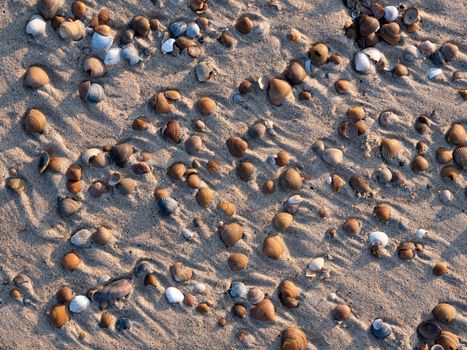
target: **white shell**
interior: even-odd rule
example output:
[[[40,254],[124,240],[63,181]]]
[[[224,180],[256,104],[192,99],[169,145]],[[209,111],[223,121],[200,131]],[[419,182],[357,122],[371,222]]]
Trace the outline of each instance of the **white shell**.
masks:
[[[38,15],[34,15],[28,23],[26,27],[26,33],[31,35],[34,37],[45,34],[46,28],[46,23],[42,17]]]
[[[175,43],[175,39],[171,38],[169,38],[162,44],[161,49],[164,54],[169,53],[173,51],[174,43]]]
[[[166,297],[169,303],[180,303],[184,300],[184,296],[182,292],[178,289],[174,287],[168,287],[165,293],[166,295]]]
[[[269,78],[268,76],[264,76],[258,79],[258,84],[261,89],[264,90],[269,86]]]
[[[183,229],[182,230],[182,235],[183,235],[185,239],[190,240],[194,238],[195,234],[195,233],[190,230],[186,228],[185,228]]]
[[[446,203],[452,200],[453,199],[453,195],[452,194],[449,190],[445,189],[440,192],[440,200],[444,203]]]
[[[380,50],[374,47],[369,47],[362,50],[362,52],[366,54],[374,63],[378,63],[381,60],[382,54]]]
[[[82,229],[73,234],[74,235],[70,238],[70,242],[74,245],[75,245],[79,247],[87,247],[91,246],[91,239],[92,233],[90,230],[86,229]]]
[[[137,49],[133,45],[129,45],[123,49],[121,53],[121,56],[129,61],[130,65],[134,65],[138,63],[141,59]]]
[[[194,287],[194,292],[198,294],[201,294],[205,292],[207,288],[206,284],[202,283],[196,283]]]
[[[113,186],[114,186],[121,182],[122,176],[119,172],[112,172],[110,175],[108,182],[108,185]]]
[[[107,51],[107,52],[104,59],[104,64],[107,65],[112,65],[116,64],[121,61],[122,55],[122,50],[119,48],[112,48]]]
[[[84,311],[90,304],[90,301],[86,296],[82,295],[77,295],[71,301],[69,305],[69,308],[71,312],[76,313],[80,313]]]
[[[332,183],[332,177],[330,176],[329,175],[326,179],[326,183],[329,185],[333,184]]]
[[[104,36],[96,32],[94,32],[92,37],[91,44],[91,45],[93,52],[97,53],[99,52],[108,50],[112,45],[113,43],[113,37],[109,36]]]
[[[372,65],[370,60],[368,56],[362,52],[357,52],[355,55],[355,69],[360,72],[364,73],[368,73]]]
[[[269,155],[266,160],[266,163],[272,166],[277,168],[278,167],[276,163],[276,158],[277,158],[276,154],[272,154],[274,155]]]
[[[308,266],[309,269],[314,272],[317,272],[323,269],[325,261],[324,260],[322,257],[318,257],[318,258],[313,259],[309,265]]]
[[[403,56],[405,60],[411,62],[420,57],[420,52],[418,48],[413,45],[410,45],[406,48],[405,48]]]
[[[428,78],[431,80],[438,76],[442,74],[442,70],[439,68],[430,68],[428,71]]]
[[[398,15],[398,9],[394,6],[387,6],[385,7],[384,8],[384,17],[387,21],[391,22],[397,19]]]
[[[372,325],[375,330],[377,330],[381,329],[381,328],[384,323],[382,319],[376,319],[373,323]]]
[[[312,66],[312,62],[311,59],[307,59],[309,60],[306,60],[305,65],[305,69],[308,74],[312,74],[313,70]]]
[[[92,148],[90,149],[89,149],[85,152],[82,154],[81,159],[83,163],[88,164],[90,164],[89,163],[91,159],[92,158],[102,153],[102,152],[100,149]]]
[[[420,239],[424,238],[424,237],[428,232],[427,230],[423,229],[419,229],[418,231],[417,229],[416,236],[416,237]]]
[[[290,197],[287,200],[288,203],[291,204],[300,204],[303,200],[300,195],[294,195]]]
[[[264,123],[267,129],[273,129],[274,125],[274,124],[272,120],[265,120]]]
[[[386,233],[379,231],[374,231],[369,234],[369,240],[371,245],[377,245],[382,248],[385,247],[388,243],[389,238],[388,237]]]

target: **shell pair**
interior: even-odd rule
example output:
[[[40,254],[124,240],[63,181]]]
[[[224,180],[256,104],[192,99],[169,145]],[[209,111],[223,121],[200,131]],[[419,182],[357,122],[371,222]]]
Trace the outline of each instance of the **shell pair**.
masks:
[[[101,84],[93,83],[90,81],[84,81],[80,84],[79,89],[79,94],[81,98],[93,103],[97,103],[101,102],[104,98],[105,96],[104,89]]]

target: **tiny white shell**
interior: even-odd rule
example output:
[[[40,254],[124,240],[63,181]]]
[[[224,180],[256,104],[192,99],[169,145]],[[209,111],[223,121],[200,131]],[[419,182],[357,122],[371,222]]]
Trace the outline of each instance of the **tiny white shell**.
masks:
[[[374,63],[378,63],[381,60],[382,54],[380,50],[374,47],[369,47],[362,50],[362,52],[366,54]]]
[[[205,292],[207,288],[206,284],[202,283],[196,283],[194,287],[194,292],[198,294],[201,294]]]
[[[405,48],[403,56],[405,60],[411,62],[420,57],[420,52],[418,48],[413,45],[410,45],[406,48]]]
[[[194,238],[195,233],[190,230],[186,228],[183,228],[182,231],[182,235],[183,235],[185,239],[190,240]]]
[[[387,6],[385,7],[384,8],[384,17],[387,21],[391,22],[397,19],[398,15],[398,9],[394,6]]]
[[[440,75],[442,74],[442,70],[439,68],[431,68],[428,70],[428,74],[427,74],[429,79],[432,80],[439,75]]]
[[[329,175],[326,179],[326,183],[329,185],[333,184],[332,183],[332,177],[330,176]]]
[[[166,295],[166,297],[169,303],[180,303],[184,300],[184,296],[182,292],[178,289],[174,287],[168,287],[165,293]]]
[[[386,233],[379,231],[374,231],[369,234],[369,240],[371,245],[377,245],[382,248],[385,247],[388,243],[389,238],[388,237]]]
[[[269,78],[268,76],[264,76],[258,79],[258,84],[260,88],[260,89],[265,90],[269,85]]]
[[[452,194],[449,190],[446,189],[441,191],[439,197],[440,195],[440,200],[444,203],[446,203],[452,200],[453,199],[453,195]]]
[[[175,39],[171,38],[169,38],[162,44],[161,49],[164,54],[172,52],[174,47]]]
[[[70,241],[73,245],[75,245],[79,247],[90,247],[91,245],[91,239],[92,233],[90,230],[86,229],[81,229],[71,236]]]
[[[418,231],[417,229],[416,236],[416,237],[420,239],[424,238],[424,237],[428,232],[427,230],[423,229],[419,229]]]
[[[85,152],[82,154],[81,159],[83,163],[88,164],[89,164],[92,158],[102,153],[102,152],[100,149],[92,148],[90,149],[89,149]]]
[[[311,59],[307,59],[309,60],[306,60],[305,65],[305,69],[308,74],[312,74],[313,70],[312,66],[312,62]]]
[[[300,195],[294,195],[290,197],[287,200],[288,203],[291,204],[300,204],[303,200]]]
[[[368,56],[362,52],[357,52],[355,55],[355,69],[360,72],[364,73],[368,73],[372,65],[370,60]]]
[[[318,258],[313,259],[309,265],[308,266],[309,269],[314,272],[317,272],[323,269],[325,261],[324,260],[322,257],[318,257]]]
[[[90,304],[90,301],[86,296],[82,295],[77,295],[71,301],[69,305],[69,308],[71,312],[76,313],[80,313],[84,311]]]
[[[26,29],[26,33],[31,35],[34,37],[45,34],[46,28],[46,23],[42,17],[38,15],[34,15],[31,19],[27,24]]]
[[[108,50],[105,56],[104,61],[105,65],[112,65],[116,64],[121,61],[122,55],[122,50],[119,48],[112,48]]]

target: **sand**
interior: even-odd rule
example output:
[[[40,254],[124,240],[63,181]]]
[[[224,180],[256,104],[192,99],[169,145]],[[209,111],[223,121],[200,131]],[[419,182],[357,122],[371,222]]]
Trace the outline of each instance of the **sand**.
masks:
[[[362,76],[353,70],[351,61],[358,47],[341,30],[350,13],[341,1],[279,1],[283,7],[279,12],[265,1],[211,1],[207,17],[211,22],[200,59],[193,59],[185,53],[176,56],[160,54],[160,39],[156,41],[157,52],[150,60],[131,67],[126,61],[109,68],[105,76],[95,80],[104,86],[107,98],[98,104],[83,103],[78,94],[78,83],[86,78],[81,65],[91,38],[69,43],[59,38],[48,21],[46,38],[33,39],[23,32],[29,17],[37,13],[35,0],[3,2],[0,24],[0,109],[2,126],[0,130],[0,210],[1,304],[0,349],[48,348],[77,349],[155,348],[178,349],[280,349],[280,332],[294,323],[303,329],[309,340],[308,349],[411,349],[417,344],[416,325],[428,318],[432,308],[439,302],[450,302],[460,313],[447,329],[465,338],[466,320],[466,226],[465,171],[455,183],[440,178],[441,165],[434,160],[437,147],[454,148],[445,141],[444,134],[453,122],[467,123],[465,103],[456,91],[466,87],[465,80],[451,81],[452,72],[466,68],[465,5],[462,1],[414,1],[409,4],[419,8],[422,21],[419,33],[403,34],[403,43],[393,47],[381,42],[377,46],[392,64],[402,60],[403,46],[429,39],[439,45],[446,41],[456,40],[462,53],[444,68],[441,81],[429,81],[425,73],[433,65],[425,58],[407,64],[411,76],[395,80],[388,71]],[[154,155],[151,174],[141,176],[122,171],[138,181],[138,191],[126,197],[116,191],[95,199],[86,190],[93,180],[106,180],[114,164],[104,169],[85,167],[80,213],[66,220],[57,213],[57,197],[68,194],[64,172],[89,147],[111,145],[123,140]],[[137,279],[133,295],[119,307],[107,309],[117,317],[126,316],[134,323],[132,329],[122,332],[98,327],[101,312],[95,302],[83,313],[75,315],[62,329],[56,329],[46,315],[55,302],[55,293],[61,286],[68,285],[79,295],[109,279],[125,276],[142,260],[152,261],[161,288],[146,287]],[[280,75],[291,59],[306,60],[308,44],[322,41],[345,60],[339,65],[330,64],[316,68],[311,76],[313,99],[307,102],[297,100],[301,87],[294,88],[294,101],[275,108],[258,86],[238,103],[233,98],[242,79]],[[275,262],[262,253],[263,238],[275,231],[270,222],[286,198],[295,192],[277,190],[273,195],[260,193],[264,180],[277,178],[281,171],[266,164],[267,156],[281,150],[290,153],[291,164],[309,177],[299,193],[304,199],[291,227],[281,235],[287,247],[285,255]],[[111,27],[122,30],[134,14],[159,18],[165,26],[179,17],[189,21],[197,18],[184,1],[115,1],[87,1],[89,18],[105,5],[111,11]],[[249,316],[239,320],[229,312],[235,301],[226,293],[233,280],[259,287],[270,295],[276,307],[276,322],[259,322]],[[207,210],[197,206],[194,190],[167,177],[167,167],[178,160],[189,164],[195,158],[203,165],[210,159],[217,159],[223,168],[214,176],[201,167],[200,175],[215,192],[214,202]],[[275,133],[260,140],[249,140],[250,149],[245,157],[257,166],[253,180],[241,182],[234,171],[238,161],[230,155],[224,143],[230,135],[245,136],[249,126],[262,117],[274,121]],[[379,140],[385,136],[401,140],[404,165],[388,164],[389,169],[399,169],[408,181],[407,187],[378,184],[374,173],[384,163],[378,150]],[[194,157],[187,155],[182,144],[175,145],[162,138],[158,131],[170,118],[180,120],[186,138],[193,133],[192,120],[203,119],[207,126],[204,136],[206,150]],[[195,295],[198,302],[212,301],[211,311],[204,315],[192,308],[168,304],[162,290],[175,285],[186,293],[192,292],[195,281],[207,284],[206,295]],[[368,135],[347,141],[336,134],[349,106],[363,106],[367,112]],[[369,177],[376,192],[372,199],[359,199],[348,185],[337,194],[325,183],[329,173],[337,173],[347,181],[355,173]],[[255,23],[264,22],[267,34],[236,34],[238,46],[227,50],[216,40],[224,28],[232,28],[241,14],[249,14]],[[71,234],[82,228],[93,229],[107,224],[115,234],[109,245],[76,248],[68,241]],[[46,67],[54,91],[46,93],[23,88],[23,78],[26,68],[34,63]],[[183,99],[174,103],[175,113],[157,116],[146,103],[154,93],[168,88],[180,91]],[[237,221],[244,226],[247,236],[234,247],[226,249],[215,230],[220,221]],[[14,276],[23,272],[31,278],[37,299],[29,306],[9,296]],[[31,107],[43,109],[49,124],[41,136],[26,134],[21,125],[25,113]],[[167,187],[180,205],[177,214],[169,218],[160,216],[153,194],[155,187]],[[283,279],[291,279],[301,290],[299,308],[289,309],[280,304],[277,287]],[[327,165],[310,147],[319,138],[329,147],[342,147],[345,160],[335,168]],[[37,173],[39,151],[49,149],[63,160],[63,174]],[[380,260],[370,254],[367,243],[368,233],[377,229],[388,233],[390,243]],[[410,171],[410,161],[416,154],[415,144],[420,140],[427,142],[430,169],[418,175]],[[219,73],[204,84],[197,81],[193,69],[203,56],[214,60]],[[411,261],[399,260],[395,247],[404,240],[422,242],[426,250]],[[334,240],[324,238],[327,228],[339,228],[348,217],[355,217],[363,222],[362,232],[355,238],[339,229]],[[177,260],[194,270],[193,280],[183,285],[172,280],[168,267]],[[352,306],[353,316],[341,325],[334,322],[329,314],[336,304],[329,295]],[[368,332],[372,321],[379,317],[390,323],[394,332],[388,340],[377,340]],[[20,197],[4,186],[13,166],[30,185]],[[230,271],[226,262],[230,252],[243,252],[249,256],[248,268],[239,272]],[[203,117],[194,106],[197,99],[205,95],[215,99],[219,107],[213,115]],[[70,273],[60,265],[61,256],[76,250],[83,260],[79,270]],[[317,256],[324,257],[327,271],[312,279],[305,276],[306,265]],[[380,111],[394,108],[401,116],[399,122],[383,129],[377,122]],[[372,213],[375,204],[388,203],[394,212],[390,221],[383,225]],[[414,128],[415,119],[425,113],[433,120],[428,135],[419,135]],[[332,84],[338,79],[352,80],[355,90],[349,95],[338,95]],[[222,199],[236,204],[237,213],[234,219],[226,217],[215,205]],[[137,132],[130,127],[136,117],[148,117],[153,125],[149,131]],[[434,263],[445,260],[451,271],[444,277],[435,277],[431,271]],[[302,39],[297,44],[286,39],[291,27],[301,31]],[[455,197],[447,204],[441,202],[437,193],[448,188]],[[181,230],[186,227],[197,233],[194,241],[185,241]],[[326,207],[331,215],[324,220],[317,215],[319,207]],[[425,238],[417,241],[415,233],[420,227],[429,231]],[[204,225],[194,229],[192,219],[202,216]],[[238,341],[237,332],[245,328],[249,335]],[[222,328],[216,322],[225,315],[228,324]],[[70,12],[71,0],[63,6]]]

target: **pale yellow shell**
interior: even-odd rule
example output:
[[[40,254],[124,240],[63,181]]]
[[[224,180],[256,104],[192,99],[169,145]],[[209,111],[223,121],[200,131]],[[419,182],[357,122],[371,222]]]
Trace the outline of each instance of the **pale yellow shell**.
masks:
[[[48,75],[45,71],[45,70],[37,66],[30,66],[26,71],[24,78],[24,86],[29,87],[34,89],[38,89],[45,85],[49,84],[49,79]]]
[[[400,141],[393,139],[386,138],[382,140],[381,145],[381,153],[384,160],[389,161],[396,157],[400,151],[401,147]]]
[[[279,296],[282,303],[284,305],[291,308],[293,307],[297,307],[298,305],[298,301],[297,299],[300,293],[299,289],[293,282],[288,280],[283,280],[285,281],[282,281],[279,287]]]
[[[182,163],[175,163],[171,165],[168,170],[168,175],[174,180],[181,180],[183,177],[186,171],[186,166]]]
[[[45,116],[40,110],[36,109],[30,109],[26,115],[24,123],[25,130],[32,133],[43,133],[45,129],[46,123],[46,118]]]
[[[356,219],[352,218],[350,218],[345,221],[342,227],[345,231],[356,235],[360,233],[362,224],[361,223],[361,222]]]
[[[187,176],[186,181],[187,185],[191,188],[201,188],[201,187],[203,184],[200,178],[196,173],[192,173]]]
[[[274,216],[273,220],[273,224],[274,228],[280,231],[284,231],[290,226],[293,221],[293,217],[290,213],[284,212],[279,212]]]
[[[442,331],[440,337],[435,340],[435,343],[440,345],[446,350],[456,350],[459,348],[460,340],[458,336],[453,333],[446,331]]]
[[[456,309],[451,305],[446,303],[442,303],[435,306],[432,311],[433,316],[438,320],[445,323],[449,323],[456,317],[457,313]]]
[[[285,170],[280,179],[280,184],[282,189],[286,189],[297,190],[301,189],[302,185],[302,180],[300,175],[294,168],[290,168],[286,170]]]
[[[203,115],[208,115],[213,112],[216,108],[216,102],[212,99],[208,97],[203,97],[198,100],[198,107],[200,111]]]
[[[376,206],[375,205],[374,212],[378,218],[379,219],[384,222],[389,220],[391,216],[391,209],[388,205],[384,204],[380,204]]]
[[[71,22],[68,21],[64,21],[60,26],[58,30],[58,32],[61,38],[67,40],[79,40],[83,38],[86,32],[84,24],[80,20],[76,20]]]

